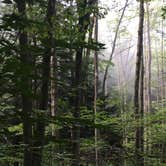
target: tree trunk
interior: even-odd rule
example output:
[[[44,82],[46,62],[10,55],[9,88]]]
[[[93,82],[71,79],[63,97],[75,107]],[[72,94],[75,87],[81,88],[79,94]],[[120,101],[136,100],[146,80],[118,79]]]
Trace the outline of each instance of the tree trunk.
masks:
[[[123,8],[122,13],[117,26],[113,42],[111,53],[109,59],[109,63],[111,61],[114,54],[115,49],[116,47],[116,43],[118,35],[118,34],[120,27],[122,21],[125,13],[125,11],[128,5],[128,0],[126,0],[125,5]],[[103,97],[105,97],[106,93],[105,95],[106,87],[106,82],[108,74],[108,70],[110,66],[110,64],[108,63],[105,69],[104,75],[103,79],[102,90]]]
[[[95,51],[94,58],[94,109],[95,121],[96,121],[97,110],[97,106],[98,90],[98,53],[99,52]],[[99,166],[99,157],[97,144],[98,142],[98,130],[99,129],[95,128],[95,166]],[[98,40],[98,16],[96,16],[95,19],[95,41],[97,44]],[[98,3],[97,1],[97,5],[98,7]]]
[[[74,100],[74,104],[73,117],[77,119],[81,118],[80,117],[81,96],[81,85],[84,80],[81,79],[82,67],[83,48],[83,46],[79,46],[77,50],[76,49],[75,68],[75,78],[74,83],[75,91]],[[93,5],[96,0],[89,0],[88,2],[85,0],[82,1],[78,0],[77,1],[77,9],[79,17],[78,24],[78,32],[81,33],[78,41],[84,42],[86,33],[88,28],[90,24],[90,16],[91,12],[87,12],[86,9],[89,6]],[[80,127],[77,123],[73,125],[72,130],[73,128],[72,137],[72,146],[73,158],[72,166],[79,166],[80,164]]]
[[[157,41],[155,41],[155,48],[156,52],[155,50],[156,57],[157,71],[156,75],[157,74],[156,78],[157,78],[156,82],[157,80],[157,106],[159,109],[160,103],[160,71],[159,58],[158,50],[157,45]]]
[[[148,101],[147,106],[146,110],[147,108],[147,112],[150,112],[151,110],[151,62],[152,58],[151,43],[150,28],[150,22],[149,9],[149,5],[150,4],[146,3],[147,17],[147,31],[148,47],[148,66],[146,67],[148,67],[147,71],[148,69],[147,82],[147,86],[148,84],[147,89],[147,95]]]
[[[140,2],[139,21],[138,38],[137,49],[136,64],[135,83],[135,92],[134,97],[135,115],[136,121],[140,123],[138,124],[141,125],[136,128],[136,133],[135,148],[136,162],[138,166],[140,165],[140,166],[144,165],[144,163],[142,155],[144,150],[143,149],[143,129],[141,121],[140,121],[143,116],[143,78],[143,35],[144,17],[144,0],[141,0]]]
[[[75,67],[75,74],[74,85],[75,89],[74,102],[74,106],[73,117],[79,119],[80,117],[80,113],[81,95],[80,91],[81,83],[81,79],[82,61],[83,51],[83,47],[81,47],[76,50]],[[79,166],[80,164],[80,128],[79,124],[74,124],[72,128],[72,147],[73,159],[72,166]],[[81,41],[84,41],[85,37],[84,22],[85,21],[83,16],[80,16],[81,9],[85,9],[86,5],[86,1],[81,2],[79,1],[78,0],[77,5],[79,16],[79,20],[78,25],[79,33],[83,33],[81,35]]]
[[[46,52],[43,57],[42,76],[41,96],[39,107],[40,110],[45,110],[46,112],[44,113],[48,113],[48,97],[49,85],[50,67],[50,58],[55,56],[55,44],[53,36],[53,27],[52,18],[55,14],[55,6],[56,0],[48,0],[48,4],[46,22],[47,20],[50,29],[48,32],[48,41],[50,45],[46,48]],[[44,119],[40,118],[42,119],[39,119],[36,125],[35,137],[36,139],[34,144],[36,149],[33,155],[33,166],[41,166],[42,164],[42,148],[44,144],[45,123],[44,120]],[[43,114],[42,116],[44,116]]]
[[[165,62],[164,45],[164,22],[162,18],[161,25],[161,29],[162,33],[161,38],[161,75],[162,89],[161,87],[162,91],[162,103],[161,107],[162,105],[162,110],[164,109],[166,105],[164,104],[166,103],[165,100],[166,93],[165,80],[165,69],[164,65],[166,64]],[[161,156],[161,162],[165,164],[166,162],[165,156],[166,152],[166,143],[162,143],[161,148],[162,155]],[[163,126],[165,125],[165,121],[162,122]],[[164,0],[162,1],[163,3],[164,5]]]
[[[25,145],[24,152],[24,166],[28,166],[32,165],[32,154],[31,150],[32,134],[32,125],[31,121],[32,105],[32,99],[31,95],[32,87],[32,81],[29,75],[31,74],[24,73],[23,74],[21,77],[22,90],[21,94],[22,98],[22,107],[23,125],[23,141]],[[20,57],[22,65],[22,66],[26,66],[28,69],[32,63],[32,59],[30,55],[27,51],[28,41],[28,36],[26,31],[25,33],[24,27],[22,28],[20,28],[19,38],[20,50]],[[26,18],[26,4],[25,0],[23,0],[18,3],[17,4],[18,11],[20,15],[22,18]]]
[[[57,106],[56,108],[57,104],[57,81],[56,77],[57,79],[57,70],[56,72],[57,64],[57,60],[55,56],[55,50],[52,56],[51,54],[50,67],[51,71],[50,72],[50,76],[51,80],[50,81],[50,91],[51,107],[50,105],[51,115],[53,117],[55,117],[57,113],[56,111],[57,109],[56,110]],[[54,124],[52,127],[52,135],[55,136],[56,134]]]
[[[85,59],[85,69],[86,67],[85,76],[85,82],[84,80],[85,84],[85,91],[84,98],[85,104],[84,102],[85,106],[87,106],[88,108],[89,104],[89,99],[88,95],[89,91],[88,86],[89,88],[89,74],[88,76],[90,60],[91,49],[89,48],[88,47],[86,52]],[[89,27],[88,42],[89,45],[92,44],[93,40],[93,36],[94,24],[95,17],[94,15],[91,19]]]

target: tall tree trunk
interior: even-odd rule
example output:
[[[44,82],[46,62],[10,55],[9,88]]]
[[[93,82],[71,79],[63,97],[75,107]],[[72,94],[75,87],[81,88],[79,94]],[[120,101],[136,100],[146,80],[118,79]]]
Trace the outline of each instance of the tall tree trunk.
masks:
[[[123,8],[122,13],[119,20],[116,30],[113,42],[111,53],[109,58],[109,62],[111,61],[114,54],[115,49],[116,47],[116,43],[118,35],[118,34],[120,27],[122,21],[125,13],[125,11],[128,5],[128,0],[126,0],[125,5]],[[108,63],[105,69],[104,74],[102,88],[102,93],[104,98],[106,94],[105,95],[106,87],[106,81],[108,74],[108,70],[110,66],[110,63]]]
[[[32,105],[32,99],[31,95],[32,87],[32,81],[29,75],[31,74],[27,73],[23,73],[22,77],[21,78],[23,87],[22,88],[21,97],[22,95],[22,107],[23,125],[23,141],[25,145],[24,152],[24,166],[28,166],[32,165],[32,157],[31,149],[32,137],[32,125],[31,121]],[[32,59],[30,55],[27,51],[28,41],[28,37],[27,33],[24,29],[24,27],[22,28],[20,28],[19,38],[20,50],[20,57],[22,65],[22,66],[26,66],[28,69],[32,63]],[[17,4],[18,11],[20,15],[22,18],[26,18],[26,2],[27,1],[23,0],[18,3]],[[26,89],[26,93],[25,91]]]
[[[83,46],[79,46],[77,50],[76,49],[75,68],[75,75],[74,86],[75,90],[74,101],[74,107],[73,114],[74,118],[79,119],[80,117],[81,96],[81,85],[84,80],[81,79],[82,67],[83,48]],[[86,11],[86,8],[92,5],[93,5],[96,0],[88,0],[90,1],[85,0],[79,1],[81,0],[77,0],[77,9],[79,17],[78,24],[78,32],[81,33],[78,41],[84,42],[86,33],[90,23],[90,16],[91,12]],[[73,125],[72,140],[72,150],[74,159],[72,163],[72,166],[79,166],[80,164],[80,127],[77,123]]]
[[[89,102],[88,102],[89,100],[88,95],[89,91],[88,86],[89,88],[89,74],[88,76],[89,69],[90,59],[91,49],[89,48],[88,47],[86,52],[85,59],[85,67],[87,70],[85,72],[85,82],[84,80],[85,84],[85,94],[84,96],[85,106],[89,107],[87,106],[89,106]],[[93,40],[93,35],[94,25],[95,17],[94,15],[91,19],[89,27],[88,42],[89,45],[92,44]]]
[[[50,96],[51,102],[50,106],[51,116],[54,117],[57,115],[57,70],[56,72],[57,65],[57,61],[55,53],[55,49],[54,52],[51,56],[50,63],[50,79],[51,77],[50,84]],[[55,126],[53,123],[52,128],[52,135],[55,136],[56,136]]]
[[[74,103],[74,109],[73,114],[74,118],[78,118],[79,120],[80,116],[80,102],[81,104],[80,97],[80,85],[81,83],[80,78],[81,74],[82,58],[82,54],[83,48],[81,48],[77,51],[76,56],[75,73],[75,79],[74,84],[75,82],[74,86],[76,89],[76,91]],[[73,125],[72,140],[72,147],[73,155],[74,159],[72,165],[75,166],[79,166],[80,160],[80,128],[79,124],[75,124]]]
[[[164,82],[165,78],[164,77],[164,64],[165,66],[164,59],[164,23],[162,18],[161,23],[161,33],[162,31],[161,38],[161,86],[162,86],[161,90],[161,94],[162,98],[161,96],[162,99],[161,104],[163,109],[164,105],[165,91],[165,87]]]
[[[145,71],[144,84],[144,90],[145,88],[144,95],[144,112],[146,113],[150,113],[151,111],[151,65],[152,57],[151,42],[150,25],[150,18],[149,7],[149,3],[146,2],[146,14],[147,12],[146,26],[145,24],[146,29],[144,35],[144,45],[145,51],[143,52],[147,54],[145,55],[144,56]],[[146,153],[150,152],[150,145],[148,144],[150,137],[150,129],[147,125],[144,131],[144,135],[145,145],[144,144],[145,149],[145,153],[148,152]],[[145,36],[147,36],[147,41],[145,37]],[[145,123],[147,123],[146,120],[145,118]],[[146,51],[146,47],[147,45],[147,49]]]
[[[156,57],[157,69],[157,74],[156,72],[157,76],[156,75],[157,79],[157,81],[156,79],[157,83],[157,106],[159,109],[160,103],[160,71],[159,58],[157,45],[157,41],[155,41],[155,48],[156,52],[155,50]]]
[[[140,124],[140,121],[143,116],[143,78],[143,38],[144,14],[144,0],[140,0],[139,19],[138,39],[137,47],[136,64],[135,83],[135,90],[134,99],[135,113],[135,117],[138,123],[139,122]],[[142,155],[144,150],[143,149],[143,130],[142,123],[140,127],[139,125],[136,129],[136,133],[135,148],[136,161],[138,166],[140,165],[140,166],[144,165],[144,163]]]
[[[166,80],[165,77],[166,79],[165,74],[165,69],[164,65],[166,64],[164,53],[164,22],[162,17],[161,24],[161,29],[162,33],[161,38],[161,73],[162,89],[162,109],[163,111],[166,105],[164,104],[166,103],[165,101],[166,97],[165,99],[166,95],[166,88],[165,84]],[[166,163],[165,155],[166,153],[166,143],[162,143],[161,150],[162,154],[161,157],[161,161],[162,163]],[[166,121],[163,121],[162,123],[164,127]],[[163,6],[164,4],[164,0],[162,0]]]
[[[139,161],[141,166],[145,165],[144,164],[144,159],[143,154],[144,156],[143,152],[144,154],[144,124],[143,120],[144,114],[144,59],[142,55],[141,64],[140,79],[140,93],[139,91],[140,95],[140,125],[142,125],[138,128],[140,128],[140,139],[139,137],[140,141],[139,140],[140,144],[140,161]]]
[[[98,51],[95,51],[94,58],[94,108],[95,122],[96,120],[97,110],[97,106],[98,90]],[[98,146],[97,148],[98,144],[98,130],[99,129],[95,128],[95,166],[99,166],[99,161]],[[95,19],[95,42],[98,42],[98,17],[96,14]],[[98,0],[97,2],[97,7],[98,5]]]
[[[148,104],[146,110],[147,108],[147,112],[150,112],[151,110],[151,62],[152,58],[151,43],[150,28],[150,20],[149,9],[149,5],[150,4],[146,3],[147,17],[147,31],[148,47],[148,67],[147,65],[148,69],[147,67],[148,72],[147,75],[148,73],[147,78],[147,84],[148,84],[147,88],[147,92]]]
[[[80,118],[80,114],[81,96],[81,89],[80,91],[81,83],[81,79],[82,61],[83,51],[83,47],[81,46],[76,50],[75,67],[75,73],[74,86],[75,90],[74,101],[74,109],[73,114],[74,118]],[[79,166],[80,164],[80,128],[79,124],[74,124],[72,128],[72,147],[73,159],[72,166]],[[86,5],[86,1],[77,1],[77,6],[79,17],[78,27],[79,33],[83,33],[81,35],[81,41],[84,41],[85,37],[84,21],[84,16],[80,16],[82,15],[80,13],[84,11],[82,10],[85,10],[87,3]]]
[[[41,96],[40,104],[39,105],[39,109],[42,110],[48,111],[48,95],[49,85],[50,67],[50,58],[55,56],[55,44],[53,36],[53,27],[52,18],[55,14],[55,6],[56,0],[48,0],[48,4],[46,20],[48,24],[49,28],[48,35],[48,41],[50,45],[46,48],[46,52],[43,57],[42,76]],[[36,149],[33,155],[33,166],[41,166],[42,164],[42,148],[44,144],[44,143],[45,123],[43,119],[39,119],[36,125],[35,138],[36,138],[35,142],[34,146],[35,144]]]

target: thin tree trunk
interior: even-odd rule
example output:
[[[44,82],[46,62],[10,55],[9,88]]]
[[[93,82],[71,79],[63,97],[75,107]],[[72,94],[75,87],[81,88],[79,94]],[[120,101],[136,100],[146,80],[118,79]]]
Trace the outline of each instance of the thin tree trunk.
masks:
[[[51,68],[50,75],[51,79],[50,83],[51,85],[50,86],[51,90],[50,88],[51,103],[51,116],[54,117],[56,113],[56,87],[55,76],[56,78],[55,71],[55,65],[56,61],[55,63],[55,57],[53,56],[51,56],[50,65],[50,70]]]
[[[161,40],[161,75],[162,79],[161,77],[162,83],[162,111],[165,107],[165,97],[166,93],[165,82],[165,74],[164,74],[165,72],[164,67],[165,63],[164,50],[164,22],[162,18],[161,25],[161,29],[162,33]],[[166,163],[165,155],[166,153],[166,143],[162,143],[161,150],[162,154],[161,157],[161,161],[162,163]],[[165,125],[165,121],[163,121],[162,123],[163,127]],[[164,0],[163,0],[163,4],[164,4]]]
[[[141,166],[145,165],[144,164],[144,124],[143,120],[144,114],[144,59],[142,55],[141,65],[140,80],[140,122],[141,120],[140,125],[141,125],[140,128],[140,139],[139,137],[140,141],[139,141],[140,143],[140,161],[139,161]]]
[[[57,70],[56,72],[57,64],[57,60],[55,54],[55,50],[52,56],[51,54],[50,67],[50,79],[51,77],[50,84],[50,96],[51,102],[50,106],[51,114],[52,117],[55,117],[57,113],[56,111],[57,109],[56,110],[57,106],[56,108],[57,104],[57,81],[56,77],[57,79]],[[54,125],[52,125],[52,135],[55,136],[56,134]]]
[[[139,18],[139,23],[138,36],[137,51],[136,62],[135,85],[134,103],[135,109],[135,117],[138,123],[143,116],[143,78],[143,35],[144,17],[144,0],[142,0],[140,1]],[[138,166],[140,165],[140,166],[144,165],[142,154],[143,154],[143,128],[142,126],[138,126],[136,129],[136,133],[135,148],[136,162]]]
[[[151,110],[151,67],[152,55],[151,46],[151,42],[150,27],[150,22],[149,9],[149,5],[150,4],[146,3],[147,17],[147,31],[148,47],[148,67],[147,71],[148,69],[147,84],[148,84],[147,91],[148,100],[147,111],[150,112]]]
[[[157,49],[158,51],[157,47],[157,43],[155,40],[155,48],[156,52],[155,50],[156,56],[157,70],[157,81],[156,79],[157,83],[157,106],[159,109],[160,101],[160,72],[159,59],[158,53]]]
[[[144,82],[144,108],[145,112],[148,112],[148,92],[147,94],[148,90],[148,81],[146,80],[148,80],[147,76],[148,78],[148,56],[147,43],[148,45],[147,38],[147,32],[146,34],[147,30],[147,20],[145,20],[144,27],[145,25],[144,34],[144,39],[143,43],[144,49],[144,61],[145,67]]]
[[[95,122],[96,120],[97,110],[97,106],[98,90],[98,51],[95,51],[94,58],[94,108]],[[99,157],[97,143],[98,145],[98,130],[99,129],[95,128],[95,166],[99,166]],[[95,19],[95,42],[98,42],[98,16],[96,16]],[[97,1],[97,5],[98,7],[98,3]]]
[[[25,145],[24,154],[24,161],[23,165],[25,166],[29,166],[32,165],[32,155],[31,151],[32,135],[32,125],[31,121],[32,105],[31,90],[32,92],[32,81],[29,75],[26,75],[25,72],[21,79],[22,81],[23,89],[21,93],[22,99],[22,107],[23,125],[23,141]],[[22,29],[20,29],[19,38],[20,50],[20,57],[22,65],[25,66],[30,67],[30,66],[32,63],[30,54],[27,52],[28,38],[27,32],[25,32],[24,28]],[[27,18],[26,17],[26,2],[27,1],[23,0],[18,3],[17,4],[18,11],[21,17]],[[26,89],[26,93],[25,91]]]
[[[116,47],[116,43],[118,35],[118,34],[120,27],[122,21],[125,13],[125,11],[128,5],[128,0],[126,0],[125,5],[123,8],[122,13],[119,20],[116,30],[113,42],[111,53],[109,59],[109,63],[111,61],[114,54],[115,49]],[[110,64],[108,63],[105,69],[103,80],[102,89],[103,98],[106,94],[105,95],[106,88],[106,82],[108,74],[108,70],[110,66]]]
[[[53,55],[51,55],[50,64],[50,99],[51,101],[50,105],[50,109],[51,117],[53,117],[57,116],[57,83],[56,85],[57,81],[57,70],[56,72],[57,66],[57,61],[55,53],[55,51]],[[56,153],[58,153],[59,149],[59,146],[52,145],[50,149],[50,150],[52,154],[52,159],[50,159],[50,161],[51,165],[52,165],[54,161],[53,159]],[[56,129],[55,124],[51,124],[51,133],[54,138],[54,139],[58,139],[59,135],[59,131],[57,130]]]
[[[144,40],[144,44],[146,47],[146,43],[148,49],[143,52],[146,52],[145,59],[144,57],[145,63],[145,70],[144,85],[145,89],[144,94],[144,110],[146,113],[150,113],[151,111],[151,64],[152,58],[151,43],[150,26],[150,16],[149,9],[149,5],[146,1],[146,7],[147,19],[145,27],[146,27],[147,39],[148,40]],[[144,130],[145,150],[146,153],[149,153],[150,151],[150,145],[148,144],[150,137],[150,128],[147,126]],[[145,118],[145,123],[147,123],[146,120]]]
[[[161,83],[162,87],[161,90],[162,102],[161,100],[162,108],[164,107],[165,90],[164,81],[164,64],[165,66],[164,61],[164,32],[163,34],[164,30],[163,32],[164,29],[163,20],[162,18],[161,25],[161,29],[162,33],[161,38]]]

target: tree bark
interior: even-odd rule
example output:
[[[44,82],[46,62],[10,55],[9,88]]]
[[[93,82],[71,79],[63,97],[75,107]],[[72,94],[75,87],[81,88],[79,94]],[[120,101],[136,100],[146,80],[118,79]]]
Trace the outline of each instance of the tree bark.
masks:
[[[94,58],[94,107],[95,123],[96,121],[97,110],[97,106],[98,90],[98,51],[95,51]],[[99,129],[95,128],[95,166],[99,166],[99,157],[97,143],[98,145],[98,130]],[[98,16],[95,16],[95,41],[97,44],[98,40]],[[97,7],[98,5],[98,0],[97,2]]]
[[[166,83],[165,74],[165,66],[164,68],[165,63],[164,48],[164,32],[163,34],[164,30],[164,22],[162,18],[161,25],[161,29],[162,33],[161,38],[161,75],[162,79],[161,77],[162,84],[162,88],[163,86],[162,91],[162,103],[161,107],[162,105],[162,110],[164,109],[166,105],[165,106],[166,92],[165,81]],[[165,156],[166,152],[166,143],[162,143],[161,150],[162,153],[161,158],[161,162],[165,164],[166,162]],[[162,124],[165,125],[165,121],[163,121]],[[164,5],[164,0],[162,1],[163,3]]]
[[[57,106],[57,78],[56,80],[57,76],[57,70],[56,72],[57,64],[57,60],[55,54],[55,50],[54,52],[51,56],[50,65],[51,72],[50,70],[50,79],[51,77],[50,84],[50,93],[51,105],[50,103],[51,107],[50,105],[51,115],[53,117],[55,117],[57,113],[57,108],[56,110]],[[54,125],[51,127],[53,127],[52,130],[52,135],[56,136],[55,135],[55,132]]]
[[[136,121],[139,122],[140,127],[139,125],[136,129],[136,135],[135,146],[135,150],[136,162],[138,166],[140,165],[140,166],[144,165],[143,156],[142,156],[144,151],[143,146],[143,127],[141,122],[141,118],[142,120],[144,110],[143,105],[143,66],[143,39],[144,13],[144,0],[140,0],[139,19],[138,37],[137,46],[136,64],[135,79],[135,88],[134,99],[135,115]]]
[[[46,52],[43,57],[42,76],[41,96],[40,104],[39,105],[39,109],[42,110],[47,111],[44,113],[47,113],[48,109],[48,97],[49,85],[50,67],[50,58],[55,56],[55,44],[53,36],[53,26],[52,19],[55,14],[55,6],[56,0],[48,0],[48,4],[46,20],[48,24],[49,28],[48,33],[48,41],[50,45],[46,47]],[[42,164],[42,151],[44,143],[45,124],[44,119],[39,119],[36,125],[35,138],[36,138],[35,143],[34,145],[36,149],[33,155],[33,166],[41,166]],[[42,116],[44,116],[43,113]]]
[[[80,91],[81,83],[81,79],[82,61],[83,51],[83,47],[79,47],[76,52],[75,65],[75,74],[74,85],[75,89],[74,102],[74,106],[73,117],[79,119],[80,117],[80,112],[81,96]],[[79,124],[74,124],[72,128],[72,145],[73,159],[72,166],[79,166],[80,164],[80,128]],[[77,1],[77,8],[79,16],[78,28],[78,32],[81,33],[81,41],[84,41],[85,37],[85,31],[84,26],[85,16],[81,16],[81,10],[85,10],[87,4],[86,1],[81,1],[83,2]]]
[[[151,42],[150,27],[150,22],[149,9],[149,5],[150,4],[146,3],[147,17],[147,31],[148,47],[148,66],[146,67],[148,67],[147,71],[148,69],[147,82],[147,97],[148,99],[147,108],[146,107],[148,113],[149,112],[151,111],[151,67],[152,55],[151,46]]]
[[[32,154],[31,150],[32,136],[32,124],[31,120],[32,106],[32,99],[31,95],[32,87],[32,80],[29,73],[23,73],[23,75],[21,77],[22,91],[21,89],[22,105],[22,109],[23,127],[23,141],[25,145],[24,152],[24,163],[23,161],[24,166],[28,166],[32,165]],[[32,59],[30,54],[27,52],[28,40],[28,36],[26,30],[25,32],[25,27],[21,27],[20,30],[19,35],[20,53],[20,57],[22,66],[26,66],[28,69],[32,63]],[[26,18],[26,2],[27,1],[23,0],[19,2],[17,2],[17,6],[19,15],[23,18]]]

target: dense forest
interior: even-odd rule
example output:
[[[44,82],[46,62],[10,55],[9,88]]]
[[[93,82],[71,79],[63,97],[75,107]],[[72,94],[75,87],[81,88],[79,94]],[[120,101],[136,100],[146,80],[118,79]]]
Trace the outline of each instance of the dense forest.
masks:
[[[39,0],[0,0],[0,166],[166,166],[166,52],[165,48],[166,36],[165,20],[166,14],[166,4],[164,0]]]

